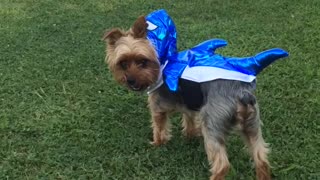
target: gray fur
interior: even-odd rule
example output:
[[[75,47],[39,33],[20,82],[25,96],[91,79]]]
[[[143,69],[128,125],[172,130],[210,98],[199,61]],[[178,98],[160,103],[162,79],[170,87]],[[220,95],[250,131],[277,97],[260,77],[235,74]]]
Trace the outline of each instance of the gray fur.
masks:
[[[204,128],[207,128],[207,132],[210,137],[214,139],[223,144],[226,136],[230,131],[237,123],[235,117],[236,112],[237,108],[237,103],[248,103],[252,104],[256,102],[253,94],[252,93],[254,89],[255,83],[246,83],[238,81],[226,80],[217,80],[204,83],[202,83],[201,86],[206,101],[205,104],[201,109],[200,114]],[[255,122],[248,123],[247,126],[253,126],[250,124]],[[251,118],[253,122],[257,118]]]
[[[238,102],[245,106],[253,106],[254,113],[245,120],[241,125],[243,129],[243,133],[255,134],[260,125],[258,106],[256,103],[256,99],[253,93],[255,86],[255,82],[249,83],[230,80],[215,80],[209,82],[201,83],[201,89],[204,96],[204,104],[198,113],[201,121],[202,121],[202,127],[205,128],[210,139],[216,140],[222,144],[224,144],[225,138],[229,133],[238,123],[235,118]],[[163,85],[152,94],[157,97],[150,105],[155,109],[159,109],[159,111],[164,111],[168,112],[177,111],[181,112],[185,114],[190,114],[190,110],[185,107],[179,94],[172,93]]]
[[[164,85],[149,95],[149,103],[152,114],[158,114],[162,112],[168,113],[175,111],[183,113],[183,117],[188,117],[183,119],[184,130],[192,128],[197,128],[201,130],[209,162],[211,166],[212,177],[223,177],[228,170],[229,164],[225,147],[225,139],[231,130],[235,128],[239,130],[250,150],[256,166],[257,173],[257,177],[262,177],[269,180],[269,167],[267,158],[268,148],[262,136],[261,129],[261,123],[259,115],[259,109],[253,92],[255,88],[255,82],[248,83],[230,80],[216,80],[208,82],[201,83],[200,87],[203,97],[204,102],[198,111],[192,111],[184,104],[184,100],[179,93],[171,93]],[[163,125],[163,122],[167,122],[167,118],[161,120],[153,118],[154,142],[157,145],[167,142],[171,136],[166,133],[171,131]],[[194,124],[186,122],[191,120],[200,122],[201,128],[195,126],[191,127],[185,124]]]

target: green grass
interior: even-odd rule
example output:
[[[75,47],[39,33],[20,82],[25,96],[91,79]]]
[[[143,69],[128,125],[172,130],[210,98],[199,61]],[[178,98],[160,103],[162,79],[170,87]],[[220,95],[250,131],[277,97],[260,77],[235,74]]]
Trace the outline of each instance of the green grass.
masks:
[[[101,0],[90,1],[74,0],[1,0],[0,5],[0,173],[0,179],[121,179],[196,179],[208,179],[209,175],[206,156],[201,138],[188,141],[181,135],[180,118],[177,114],[173,119],[173,139],[166,145],[156,149],[148,144],[151,137],[150,120],[146,102],[146,95],[138,95],[118,86],[113,80],[104,62],[104,43],[100,40],[105,29],[116,27],[128,28],[139,15],[148,13],[156,9],[165,8],[175,21],[179,34],[178,45],[180,49],[188,48],[210,38],[222,38],[228,40],[229,45],[218,52],[231,56],[248,56],[269,48],[280,47],[290,51],[290,58],[275,63],[259,75],[257,91],[264,123],[263,131],[266,141],[270,143],[272,150],[270,157],[274,179],[320,179],[320,69],[320,11],[320,1],[283,0],[257,1],[206,0],[201,2],[189,0],[185,1]],[[233,165],[227,179],[254,179],[254,170],[250,158],[238,136],[232,135],[227,143],[229,158]]]

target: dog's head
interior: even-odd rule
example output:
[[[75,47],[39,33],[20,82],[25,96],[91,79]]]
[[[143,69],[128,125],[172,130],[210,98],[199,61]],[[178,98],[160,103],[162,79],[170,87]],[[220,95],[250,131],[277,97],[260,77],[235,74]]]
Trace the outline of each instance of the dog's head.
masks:
[[[159,76],[160,66],[157,56],[156,52],[152,44],[148,41],[146,37],[147,33],[147,24],[145,18],[142,16],[137,19],[132,27],[127,31],[123,31],[117,28],[106,32],[103,38],[107,43],[107,47],[106,52],[107,54],[106,61],[109,67],[109,68],[117,82],[128,87],[130,89],[136,91],[142,91],[157,81]]]

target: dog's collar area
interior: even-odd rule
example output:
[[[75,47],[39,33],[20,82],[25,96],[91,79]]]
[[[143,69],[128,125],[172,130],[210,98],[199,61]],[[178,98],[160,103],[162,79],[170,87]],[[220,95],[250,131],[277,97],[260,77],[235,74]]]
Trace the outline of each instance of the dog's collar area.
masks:
[[[163,79],[162,74],[163,76],[162,72],[166,65],[167,65],[168,61],[166,61],[165,64],[164,64],[160,66],[160,70],[159,74],[158,79],[155,83],[149,86],[146,90],[148,95],[149,95],[160,87],[163,83]]]
[[[158,79],[156,83],[153,84],[147,88],[147,94],[149,95],[159,88],[163,83],[162,72]]]

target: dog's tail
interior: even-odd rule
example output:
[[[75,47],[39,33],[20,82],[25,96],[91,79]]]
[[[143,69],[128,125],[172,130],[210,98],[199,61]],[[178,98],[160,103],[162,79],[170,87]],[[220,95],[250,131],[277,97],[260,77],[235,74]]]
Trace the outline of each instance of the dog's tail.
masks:
[[[256,110],[255,106],[256,102],[256,99],[254,95],[249,91],[243,91],[239,97],[239,102],[237,105],[236,118],[240,123],[244,123],[247,121],[245,120],[251,119],[249,118],[253,116],[252,115]]]
[[[249,105],[254,106],[256,103],[256,98],[251,92],[247,91],[243,91],[240,96],[239,99],[240,103],[244,106],[248,106]]]

